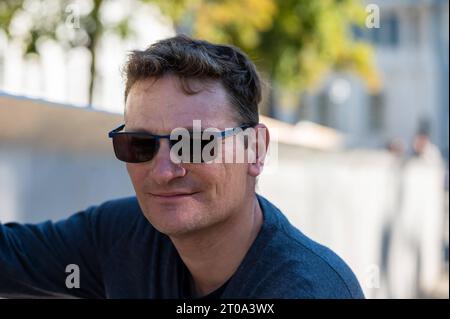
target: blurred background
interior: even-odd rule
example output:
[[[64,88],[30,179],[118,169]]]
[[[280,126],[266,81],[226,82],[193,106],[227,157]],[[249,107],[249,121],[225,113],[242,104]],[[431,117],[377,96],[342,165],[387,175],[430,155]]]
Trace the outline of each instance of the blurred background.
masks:
[[[123,164],[115,159],[107,132],[122,122],[124,89],[121,68],[130,50],[143,49],[157,40],[182,33],[216,42],[233,44],[243,49],[257,65],[266,83],[261,111],[262,121],[268,125],[277,143],[272,144],[268,167],[259,180],[258,191],[282,209],[291,221],[307,235],[336,251],[354,270],[368,298],[449,298],[448,262],[449,222],[448,216],[449,96],[449,0],[384,0],[370,1],[348,0],[221,0],[0,0],[0,221],[36,222],[64,218],[93,204],[134,193]]]

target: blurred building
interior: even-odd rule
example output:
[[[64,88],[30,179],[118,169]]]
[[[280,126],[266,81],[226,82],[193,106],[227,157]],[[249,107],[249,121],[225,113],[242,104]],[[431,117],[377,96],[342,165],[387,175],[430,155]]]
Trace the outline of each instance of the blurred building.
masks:
[[[449,130],[449,6],[448,0],[379,0],[365,2],[377,4],[380,9],[380,28],[365,29],[355,28],[353,31],[356,38],[370,42],[374,45],[377,65],[381,74],[383,86],[380,92],[373,94],[369,93],[359,78],[346,74],[334,74],[328,77],[321,88],[317,91],[304,97],[299,110],[295,112],[287,112],[281,108],[277,117],[293,122],[299,119],[308,120],[338,129],[346,135],[347,145],[351,147],[383,147],[392,139],[399,140],[409,146],[420,125],[424,123],[431,128],[431,138],[448,160]]]

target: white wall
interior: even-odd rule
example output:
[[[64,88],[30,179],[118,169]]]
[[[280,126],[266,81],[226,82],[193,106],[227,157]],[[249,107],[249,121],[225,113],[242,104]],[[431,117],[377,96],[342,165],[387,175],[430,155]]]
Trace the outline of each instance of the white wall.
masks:
[[[322,153],[290,148],[280,145],[278,170],[269,174],[263,174],[259,181],[259,192],[269,198],[288,216],[289,220],[307,235],[337,252],[351,267],[357,275],[368,298],[412,298],[429,294],[440,280],[443,262],[442,252],[444,237],[444,196],[442,168],[413,159],[402,165],[401,161],[384,152],[362,151],[335,153]]]

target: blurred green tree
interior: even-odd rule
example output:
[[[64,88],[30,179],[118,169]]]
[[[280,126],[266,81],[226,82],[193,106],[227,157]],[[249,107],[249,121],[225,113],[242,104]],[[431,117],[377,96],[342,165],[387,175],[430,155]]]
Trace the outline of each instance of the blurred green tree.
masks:
[[[353,40],[349,30],[352,25],[363,25],[366,15],[364,8],[359,0],[239,0],[140,0],[141,3],[153,3],[159,6],[164,14],[171,18],[178,33],[185,33],[215,42],[231,43],[245,50],[256,63],[266,80],[275,86],[301,93],[319,83],[325,74],[333,70],[343,70],[356,72],[365,80],[371,90],[377,89],[380,85],[374,62],[372,49],[367,44]],[[89,85],[89,104],[92,104],[93,92],[96,75],[96,49],[101,36],[107,31],[111,31],[125,38],[132,34],[129,22],[132,16],[128,15],[113,23],[105,23],[101,14],[104,4],[118,0],[96,0],[84,1],[91,6],[81,12],[76,12],[73,0],[1,0],[0,5],[0,29],[4,30],[8,36],[22,43],[25,54],[39,54],[39,42],[46,39],[54,39],[66,48],[85,47],[92,57],[90,69],[91,77]],[[22,34],[15,34],[13,25],[21,23]],[[274,103],[269,103],[269,109],[266,113],[270,113]]]
[[[366,18],[365,8],[359,0],[243,0],[239,1],[231,0],[214,1],[202,0],[175,0],[169,1],[159,0],[158,2],[163,12],[172,18],[179,32],[189,33],[197,37],[206,39],[214,42],[231,43],[245,50],[259,67],[266,79],[274,86],[297,92],[299,95],[307,89],[316,86],[327,72],[338,70],[354,72],[362,77],[370,90],[377,90],[380,85],[379,78],[374,62],[373,52],[368,44],[354,40],[350,32],[352,26],[362,26]],[[272,115],[271,109],[273,103],[269,103],[268,114]]]
[[[124,38],[130,36],[132,32],[129,26],[130,15],[123,17],[119,21],[107,22],[102,19],[101,10],[106,3],[114,0],[92,0],[83,2],[84,7],[80,7],[74,0],[1,0],[0,5],[0,29],[5,32],[8,38],[20,43],[26,56],[39,55],[39,44],[44,40],[52,39],[56,41],[66,49],[77,47],[83,47],[87,49],[91,57],[89,89],[88,93],[89,105],[92,105],[97,63],[97,46],[102,35],[106,32],[112,32]]]

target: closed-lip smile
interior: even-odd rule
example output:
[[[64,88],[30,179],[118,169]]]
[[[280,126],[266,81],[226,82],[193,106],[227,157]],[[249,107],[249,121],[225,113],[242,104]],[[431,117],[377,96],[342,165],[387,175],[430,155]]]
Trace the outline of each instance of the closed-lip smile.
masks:
[[[195,194],[198,192],[166,192],[164,193],[148,193],[151,195],[157,198],[168,199],[173,199],[187,197]]]

